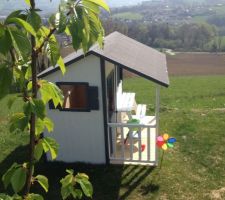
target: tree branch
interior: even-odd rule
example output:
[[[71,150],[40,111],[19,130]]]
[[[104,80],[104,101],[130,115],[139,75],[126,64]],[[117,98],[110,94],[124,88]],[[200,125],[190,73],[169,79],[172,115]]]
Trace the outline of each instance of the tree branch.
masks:
[[[11,47],[10,52],[10,54],[13,62],[12,67],[13,67],[16,61],[16,59],[13,49]]]
[[[40,53],[45,43],[45,42],[49,41],[50,37],[53,35],[56,30],[56,28],[53,28],[52,30],[51,28],[49,33],[40,46],[36,51],[37,54]]]
[[[40,46],[36,51],[37,54],[41,52],[43,47],[46,41],[47,42],[48,42],[50,38],[54,33],[56,31],[56,27],[55,27],[51,29],[50,30],[50,31],[46,38],[44,40],[41,44]],[[68,16],[71,14],[71,11],[70,11],[65,15]],[[81,1],[82,0],[79,0],[76,5]]]

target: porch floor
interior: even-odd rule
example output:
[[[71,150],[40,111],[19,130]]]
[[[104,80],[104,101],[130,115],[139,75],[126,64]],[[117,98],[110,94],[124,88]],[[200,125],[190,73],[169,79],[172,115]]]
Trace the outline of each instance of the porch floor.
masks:
[[[148,132],[148,128],[145,128],[141,129],[141,140],[137,138],[135,138],[131,139],[128,135],[128,138],[125,144],[122,138],[126,138],[129,131],[130,130],[126,127],[125,126],[121,132],[121,129],[117,129],[116,145],[114,145],[114,152],[110,160],[111,165],[112,164],[122,164],[143,165],[149,165],[151,166],[156,165],[156,128],[149,128],[150,130],[150,137],[147,136]],[[121,133],[122,132],[123,132],[123,137],[122,137]],[[131,152],[131,147],[133,150]],[[148,139],[149,137],[149,142],[148,143]],[[132,152],[133,152],[132,156],[131,153]]]

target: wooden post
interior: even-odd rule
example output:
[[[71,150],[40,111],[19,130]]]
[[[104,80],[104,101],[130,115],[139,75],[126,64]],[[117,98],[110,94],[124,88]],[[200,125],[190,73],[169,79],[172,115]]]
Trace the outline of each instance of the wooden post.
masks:
[[[121,140],[122,154],[122,159],[125,159],[125,145],[127,145],[123,142],[125,141],[124,138],[124,127],[120,127],[121,131]]]
[[[150,142],[150,127],[147,127],[147,160],[150,161],[150,149],[151,151]]]
[[[156,123],[156,130],[155,145],[155,149],[156,147],[156,143],[157,137],[159,133],[159,119],[160,103],[160,86],[158,85],[156,85],[156,105],[155,109]],[[156,163],[158,162],[158,158],[157,154],[158,156],[157,150],[155,150],[155,159]]]

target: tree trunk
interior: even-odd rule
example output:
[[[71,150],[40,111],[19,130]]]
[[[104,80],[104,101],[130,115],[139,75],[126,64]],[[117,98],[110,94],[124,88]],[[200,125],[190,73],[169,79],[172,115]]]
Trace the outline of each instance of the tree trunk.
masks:
[[[35,119],[36,117],[34,113],[31,114],[30,123],[30,135],[29,154],[29,161],[27,178],[25,190],[25,195],[27,195],[29,194],[32,182],[33,171],[34,165],[34,157],[35,139]],[[37,71],[36,67],[37,63],[37,54],[35,48],[36,44],[35,37],[33,36],[31,36],[32,54],[31,61],[32,79],[32,98],[36,98],[37,96]],[[31,7],[30,10],[35,10],[35,0],[30,0]]]

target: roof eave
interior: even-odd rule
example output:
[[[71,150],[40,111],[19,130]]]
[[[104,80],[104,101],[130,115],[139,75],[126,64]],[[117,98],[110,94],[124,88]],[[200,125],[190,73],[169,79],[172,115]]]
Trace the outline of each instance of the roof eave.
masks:
[[[94,51],[90,51],[91,53],[92,54],[99,57],[104,58],[104,60],[106,60],[125,69],[128,71],[129,71],[139,76],[149,80],[155,82],[155,83],[165,87],[169,87],[169,83],[165,83],[158,80],[152,77],[148,76],[147,75],[133,69],[129,68],[129,67],[124,65],[109,58]]]
[[[102,55],[93,50],[88,51],[85,55],[83,54],[79,56],[74,59],[72,59],[69,61],[65,63],[66,68],[67,67],[73,63],[78,61],[90,55],[94,55],[101,58],[119,66],[133,73],[138,75],[139,76],[154,82],[162,86],[167,87],[169,86],[169,82],[168,84],[160,81],[152,77],[148,76],[147,75],[130,68],[129,67],[122,64],[104,56],[105,55]],[[58,64],[56,67],[49,71],[42,73],[38,74],[38,78],[43,78],[50,74],[51,74],[61,69],[59,68]]]

